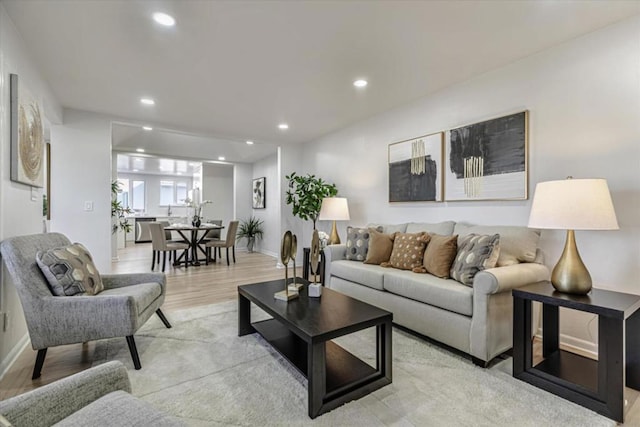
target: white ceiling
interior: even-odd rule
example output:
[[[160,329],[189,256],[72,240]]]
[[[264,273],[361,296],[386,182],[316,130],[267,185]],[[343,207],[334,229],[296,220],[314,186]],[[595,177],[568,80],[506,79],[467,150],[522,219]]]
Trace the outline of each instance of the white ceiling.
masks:
[[[158,1],[111,0],[95,1],[33,0],[29,1],[1,0],[62,106],[122,116],[138,124],[150,123],[163,128],[220,138],[228,143],[223,153],[249,138],[259,143],[289,143],[306,142],[354,122],[408,102],[640,12],[639,1],[397,1]],[[151,20],[151,13],[160,10],[173,14],[177,23],[174,28],[162,28]],[[370,85],[362,91],[352,87],[352,80],[366,78]],[[141,96],[154,97],[156,105],[148,108],[138,103]],[[277,130],[277,124],[284,120],[291,126],[288,131]],[[126,138],[116,144],[134,143]],[[162,137],[152,143],[161,145]]]

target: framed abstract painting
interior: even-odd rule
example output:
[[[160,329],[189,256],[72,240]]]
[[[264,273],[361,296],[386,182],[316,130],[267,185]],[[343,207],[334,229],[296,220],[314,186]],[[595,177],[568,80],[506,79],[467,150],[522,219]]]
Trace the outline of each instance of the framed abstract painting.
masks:
[[[252,190],[253,200],[252,205],[253,209],[266,209],[266,177],[259,178],[253,179]]]
[[[439,202],[443,200],[442,174],[443,132],[439,132],[404,141],[390,144],[388,150],[389,202],[401,202],[434,201]]]
[[[41,188],[44,184],[44,129],[42,111],[40,103],[26,87],[20,82],[17,74],[10,74],[10,97],[11,145],[10,180]]]
[[[445,145],[445,200],[450,201],[489,200],[520,200],[528,198],[528,110],[518,113],[450,130],[447,134]]]

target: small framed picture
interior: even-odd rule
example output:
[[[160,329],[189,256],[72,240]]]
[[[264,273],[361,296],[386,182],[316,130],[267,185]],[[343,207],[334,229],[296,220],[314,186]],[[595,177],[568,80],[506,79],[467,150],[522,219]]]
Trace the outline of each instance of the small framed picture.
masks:
[[[253,187],[252,197],[253,201],[252,205],[253,209],[266,209],[266,177],[259,178],[253,179],[252,187]]]

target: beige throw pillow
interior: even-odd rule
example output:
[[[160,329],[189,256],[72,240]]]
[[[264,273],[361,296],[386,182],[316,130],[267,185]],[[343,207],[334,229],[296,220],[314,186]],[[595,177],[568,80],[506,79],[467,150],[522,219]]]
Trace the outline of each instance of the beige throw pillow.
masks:
[[[423,264],[425,271],[437,277],[446,279],[449,278],[450,270],[457,253],[457,245],[458,235],[450,236],[445,236],[432,233],[430,241],[427,246],[424,255]]]
[[[391,256],[388,265],[381,266],[389,266],[404,270],[413,270],[414,268],[422,266],[425,248],[430,238],[429,234],[422,232],[417,233],[396,233]]]
[[[389,260],[392,252],[395,233],[391,234],[385,234],[373,228],[369,228],[370,237],[369,238],[369,245],[366,257],[364,261],[365,264],[373,264],[378,265]]]

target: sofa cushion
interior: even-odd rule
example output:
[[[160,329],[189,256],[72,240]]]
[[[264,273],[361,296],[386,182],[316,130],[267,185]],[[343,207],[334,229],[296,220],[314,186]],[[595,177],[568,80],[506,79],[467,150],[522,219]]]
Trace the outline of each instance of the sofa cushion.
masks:
[[[36,255],[36,262],[47,279],[53,294],[57,296],[71,296],[80,294],[87,295],[96,295],[104,289],[103,284],[97,269],[88,250],[81,243],[73,243],[73,244],[44,251],[38,251]]]
[[[406,231],[408,233],[426,232],[430,234],[436,234],[448,236],[452,234],[454,229],[455,223],[454,221],[445,221],[438,223],[411,223],[407,224]]]
[[[497,266],[503,266],[517,264],[520,262],[535,262],[540,236],[540,230],[528,228],[523,226],[482,226],[459,223],[455,227],[455,233],[464,236],[472,233],[489,235],[500,234],[500,254],[498,259]]]
[[[423,261],[423,265],[427,273],[433,274],[435,276],[441,278],[448,279],[450,274],[450,270],[457,253],[457,235],[451,236],[445,236],[437,234],[432,234],[429,242],[425,250]]]
[[[374,264],[378,265],[389,260],[393,249],[393,244],[395,236],[395,233],[391,234],[386,234],[381,232],[376,229],[371,228],[369,247],[366,258],[364,262],[366,264]]]
[[[429,235],[423,232],[417,233],[396,233],[391,256],[389,260],[388,265],[382,264],[382,266],[389,266],[404,270],[411,270],[414,268],[422,266],[425,248],[430,238]]]
[[[469,234],[458,239],[458,253],[451,268],[450,274],[453,279],[466,285],[472,286],[475,274],[486,269],[495,267],[499,256],[500,246],[500,235],[496,234],[492,236],[486,235]]]
[[[74,427],[94,425],[97,426],[140,426],[144,425],[163,426],[176,426],[185,425],[177,419],[171,417],[159,411],[150,404],[123,391],[116,391],[106,395],[86,406],[59,422],[56,426]]]
[[[343,260],[331,262],[331,275],[353,282],[379,290],[383,290],[383,281],[384,273],[389,270],[376,265],[369,265]]]
[[[370,238],[370,228],[350,227],[347,227],[346,254],[346,259],[356,261],[364,261],[366,258],[368,250]],[[382,227],[378,227],[378,231],[382,231]]]
[[[117,296],[127,296],[132,297],[136,305],[137,314],[141,315],[155,300],[161,296],[162,292],[162,288],[160,284],[155,282],[151,282],[149,283],[142,283],[135,286],[126,286],[107,289],[101,293],[101,296],[106,296],[110,295]]]
[[[382,227],[384,229],[381,231],[387,234],[392,234],[396,232],[402,232],[402,233],[406,232],[407,223],[403,223],[401,224],[367,224],[367,227],[372,228]]]
[[[461,284],[453,280],[441,279],[429,274],[416,274],[409,271],[393,270],[386,270],[384,277],[384,290],[395,294],[467,316],[471,316],[473,312],[473,289],[467,286]]]

